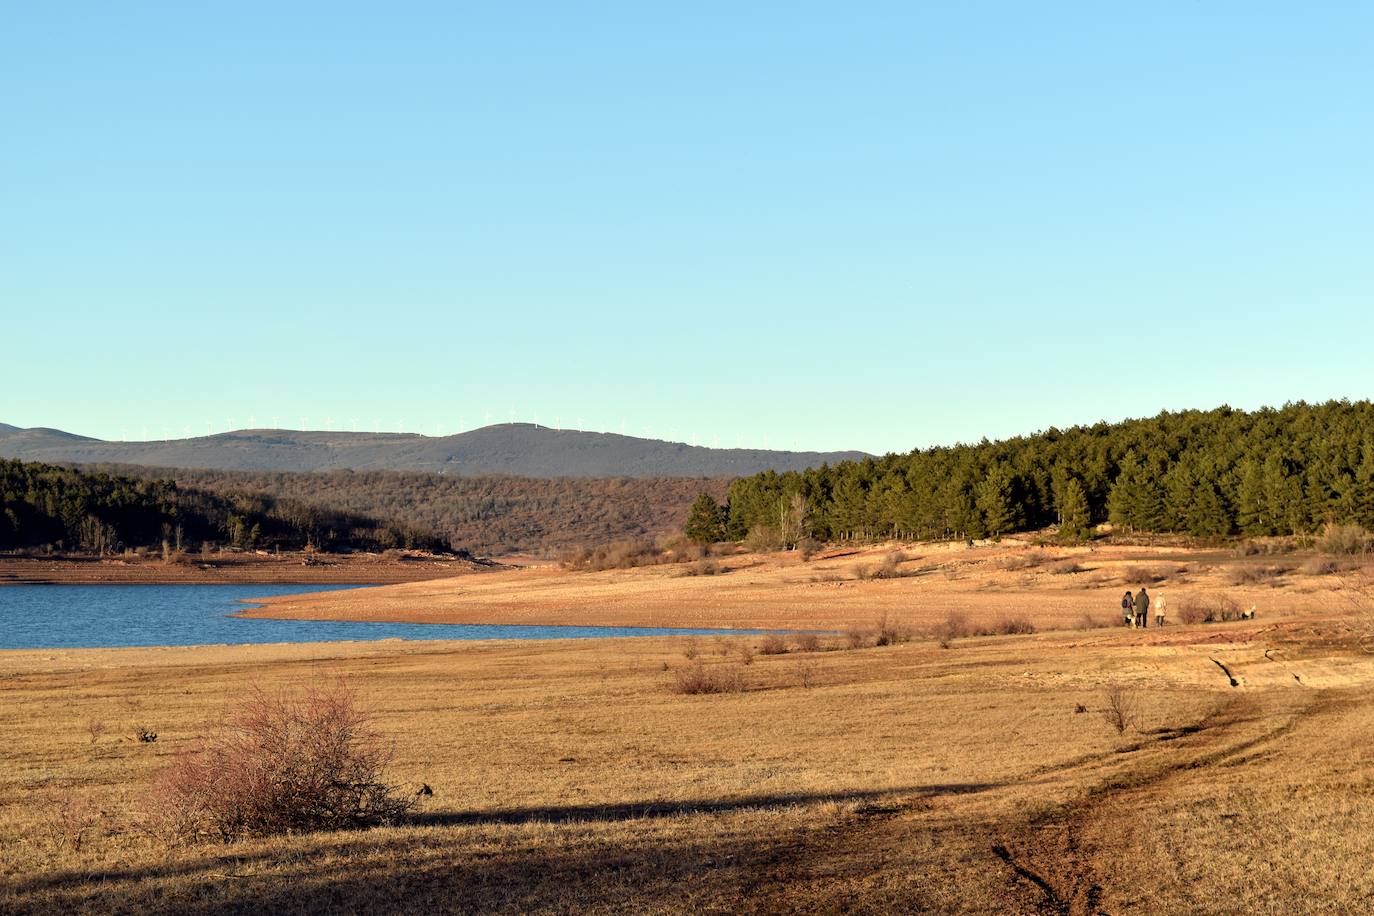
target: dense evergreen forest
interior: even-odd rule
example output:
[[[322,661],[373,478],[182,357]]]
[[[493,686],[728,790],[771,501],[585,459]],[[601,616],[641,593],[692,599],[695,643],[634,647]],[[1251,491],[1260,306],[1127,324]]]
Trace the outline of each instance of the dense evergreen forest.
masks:
[[[285,472],[148,468],[120,465],[93,468],[132,477],[174,479],[181,485],[220,494],[255,494],[267,498],[312,503],[386,519],[397,519],[422,529],[439,532],[454,543],[482,556],[524,552],[552,556],[568,548],[622,541],[651,539],[679,531],[694,497],[704,490],[718,500],[725,496],[728,478],[533,478],[506,476],[469,477],[422,472],[372,471]]]
[[[397,547],[447,549],[447,542],[427,530],[326,508],[299,500],[280,499],[261,493],[216,493],[183,487],[170,480],[142,478],[0,459],[0,548],[51,547],[62,550],[110,553],[129,548],[161,546],[164,551],[198,548],[206,542],[244,548],[267,547],[300,548],[308,546],[323,550],[382,549]]]
[[[931,539],[991,536],[1058,525],[1065,538],[1084,537],[1092,525],[1108,521],[1125,532],[1184,533],[1200,537],[1288,535],[1315,531],[1328,522],[1355,522],[1374,529],[1374,403],[1341,401],[1315,405],[1301,403],[1249,412],[1231,409],[1164,413],[1152,418],[1048,431],[1003,441],[935,448],[786,474],[766,473],[735,480],[722,513],[721,534],[734,540],[763,529],[788,544],[807,535],[825,540],[886,537]]]

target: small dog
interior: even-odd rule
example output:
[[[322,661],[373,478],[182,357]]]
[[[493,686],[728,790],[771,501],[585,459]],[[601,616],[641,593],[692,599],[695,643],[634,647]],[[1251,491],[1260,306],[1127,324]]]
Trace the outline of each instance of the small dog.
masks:
[[[1256,617],[1256,606],[1254,605],[1247,611],[1242,611],[1240,618],[1242,620],[1254,620]]]

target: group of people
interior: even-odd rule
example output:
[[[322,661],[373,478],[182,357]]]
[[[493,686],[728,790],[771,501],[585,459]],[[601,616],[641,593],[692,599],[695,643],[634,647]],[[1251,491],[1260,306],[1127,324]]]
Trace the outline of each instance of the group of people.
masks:
[[[1121,602],[1123,621],[1123,625],[1136,628],[1146,628],[1148,624],[1148,616],[1152,605],[1152,599],[1143,585],[1137,594],[1133,595],[1129,590],[1125,592]],[[1165,613],[1166,601],[1162,593],[1153,602],[1155,612],[1156,626],[1161,627],[1165,625]]]

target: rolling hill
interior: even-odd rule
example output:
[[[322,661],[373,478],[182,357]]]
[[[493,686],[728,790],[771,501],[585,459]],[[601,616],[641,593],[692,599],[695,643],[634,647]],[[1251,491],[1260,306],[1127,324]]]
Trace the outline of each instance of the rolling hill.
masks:
[[[0,423],[0,457],[55,463],[104,463],[200,469],[271,471],[385,470],[416,471],[465,476],[510,475],[538,478],[563,477],[736,477],[771,470],[782,472],[866,457],[862,452],[798,452],[751,449],[720,449],[607,433],[555,429],[526,423],[493,425],[450,436],[432,437],[416,434],[252,429],[191,438],[156,441],[104,441],[49,428],[22,429]]]

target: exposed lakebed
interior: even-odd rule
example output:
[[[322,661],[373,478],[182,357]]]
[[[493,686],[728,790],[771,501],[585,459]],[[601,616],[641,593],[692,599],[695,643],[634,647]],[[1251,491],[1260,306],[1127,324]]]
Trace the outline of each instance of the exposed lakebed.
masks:
[[[740,635],[757,631],[593,626],[563,626],[420,624],[377,622],[282,620],[231,616],[244,608],[243,600],[279,595],[338,590],[357,586],[215,585],[13,585],[0,587],[0,649],[82,648],[321,642],[326,641],[530,639],[552,639],[704,634],[726,632]]]

